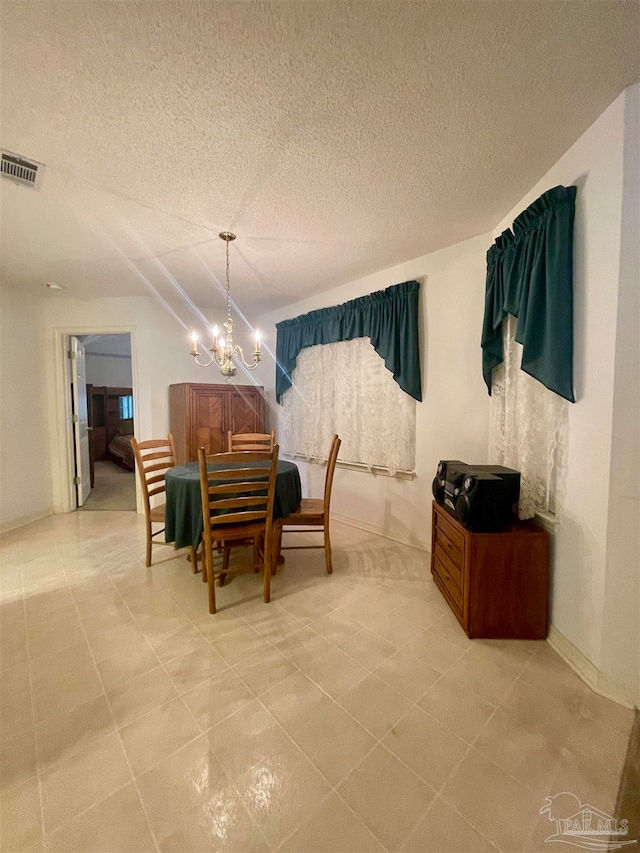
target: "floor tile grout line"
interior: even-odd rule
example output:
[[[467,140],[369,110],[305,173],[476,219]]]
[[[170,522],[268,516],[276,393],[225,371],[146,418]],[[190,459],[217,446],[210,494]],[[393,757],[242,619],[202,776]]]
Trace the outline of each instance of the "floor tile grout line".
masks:
[[[393,723],[393,726],[386,731],[384,733],[371,748],[361,759],[345,776],[344,778],[339,781],[334,789],[335,793],[343,799],[336,789],[338,785],[342,785],[346,778],[354,772],[366,759],[377,746],[380,746],[402,764],[415,776],[424,784],[435,791],[434,801],[439,797],[443,789],[469,753],[479,733],[472,742],[467,742],[467,748],[459,761],[455,766],[441,787],[436,790],[433,785],[422,777],[399,756],[394,753],[383,741],[388,735],[392,728],[398,725],[415,707],[419,707],[423,712],[442,725],[458,738],[464,742],[464,740],[445,724],[438,720],[419,706],[418,704],[428,691],[416,700],[397,721]],[[424,816],[432,804],[431,802],[412,827],[403,837],[399,843],[402,844],[410,835]],[[459,659],[451,663],[447,670],[441,673],[439,677],[432,687],[445,676],[448,670],[452,668]],[[376,736],[359,721],[350,714],[353,719],[375,738]],[[360,818],[371,832],[373,832],[372,828],[367,825],[363,818]],[[498,708],[494,708],[489,719],[486,722],[487,724],[497,709]],[[374,834],[376,839],[382,843],[378,836]],[[349,713],[342,705],[339,706]]]
[[[348,803],[346,803],[337,790],[337,786],[332,784],[331,782],[324,774],[321,770],[313,761],[307,754],[297,743],[294,738],[290,733],[278,719],[262,701],[260,697],[256,697],[262,706],[265,711],[276,721],[276,723],[289,739],[294,746],[304,757],[310,764],[314,769],[329,786],[329,790],[323,800],[327,798],[331,793],[335,793],[345,804],[359,819],[366,827],[371,831],[364,820],[355,813]],[[281,845],[299,829],[308,818],[308,815],[304,815],[296,824],[293,829],[289,836],[285,838],[278,844],[277,849],[279,849]],[[356,768],[362,762],[358,762],[346,775],[350,775]],[[377,743],[372,746],[372,749],[364,755],[362,761],[377,745]],[[310,720],[307,723],[311,722],[318,714],[314,714]],[[342,784],[343,779],[337,784]],[[387,849],[384,844],[383,846],[385,850]],[[374,832],[374,837],[378,840],[376,836]],[[329,696],[330,700],[333,698]],[[303,728],[304,726],[300,727]]]
[[[33,680],[31,671],[28,635],[26,631],[26,602],[23,595],[22,601],[25,623],[25,631],[26,635],[25,640],[27,670],[29,682],[30,699],[32,719],[32,723],[36,764],[36,775],[38,794],[38,798],[40,809],[40,828],[43,847],[46,852],[47,846],[45,827],[45,816],[43,782],[42,777],[39,771],[39,761],[36,730],[36,715],[35,698],[33,688]]]
[[[229,660],[225,659],[226,664],[227,662],[228,668],[229,668],[233,669],[237,676],[240,677],[243,682],[248,689],[255,695],[258,700],[259,701],[260,701],[260,697],[255,694],[255,693],[244,680],[240,674],[234,669],[234,665],[229,662]],[[327,783],[331,785],[331,784],[327,778],[322,774],[320,770],[309,758],[304,751],[302,751],[302,755],[303,753],[307,759],[308,760],[309,760],[311,764],[317,772],[319,772],[323,779],[324,778]],[[376,739],[376,742],[372,747],[370,751],[371,751],[379,744],[380,744],[388,751],[393,755],[389,749],[383,744],[381,743],[382,739],[383,738],[377,738],[372,732],[368,732]],[[397,756],[393,756],[397,759],[401,761],[410,772],[417,776],[417,778],[424,782],[419,775],[420,774],[416,774],[414,770],[411,768],[403,761]],[[277,719],[277,717],[274,717],[274,718],[278,724],[292,741],[295,744],[296,748],[300,749],[291,736]],[[138,625],[138,627],[140,627],[138,622],[137,622],[135,614],[133,614],[133,613],[128,606],[126,601],[124,598],[122,599],[124,604],[127,608],[131,614],[133,619]],[[244,621],[257,633],[259,633],[260,632],[249,623],[247,621],[244,617],[239,617]],[[303,675],[308,678],[308,677],[294,662],[289,659],[292,664],[296,667],[297,671],[302,672]],[[181,611],[186,614],[185,615],[191,622],[197,630],[197,627],[189,615],[184,611]],[[359,721],[354,718],[350,713],[343,708],[343,710],[350,715],[358,725],[362,725]],[[275,644],[271,642],[268,638],[264,637],[263,637],[267,642],[275,648]],[[328,694],[325,695],[328,695],[331,701],[336,702],[336,704],[339,704],[340,703],[333,699],[333,697]],[[200,731],[200,727],[196,720],[194,715],[192,714],[193,717],[195,722],[198,727],[199,733]],[[306,623],[306,628],[307,627],[311,627],[312,623],[317,620],[312,620],[311,623]],[[366,593],[364,593],[355,600],[357,600],[369,594],[365,592]],[[172,598],[172,599],[178,608],[182,610],[183,609],[179,607],[181,606]],[[336,612],[341,608],[334,608],[334,609],[329,612]],[[183,702],[190,712],[190,709],[183,699]],[[268,709],[261,701],[261,705],[268,711]],[[387,732],[385,732],[383,736],[384,738],[389,733]],[[335,786],[331,786],[331,789],[335,791],[337,793],[335,790]],[[305,623],[303,623],[302,622],[301,627],[305,627]],[[318,685],[315,686],[322,690],[322,688]],[[354,772],[353,771],[355,768],[356,767],[352,768],[350,772]],[[396,606],[399,607],[400,607],[404,605],[402,604],[398,605]],[[373,670],[372,672],[370,669],[369,674],[373,674]],[[399,650],[400,647],[396,647],[396,651]],[[313,683],[315,684],[312,679],[308,679]],[[366,755],[362,757],[362,759],[363,761],[366,756]],[[340,781],[339,785],[340,784],[345,780],[340,780]],[[366,727],[363,726],[366,732],[367,731]],[[333,645],[335,644],[330,644],[334,647],[338,647]],[[214,645],[214,649],[217,653],[217,651]],[[173,752],[169,754],[174,754],[176,750]],[[338,705],[342,708],[344,706],[340,705]],[[294,615],[292,614],[288,614],[289,616]],[[268,712],[273,716],[270,711]],[[287,613],[288,613],[288,611],[283,611]],[[359,631],[355,633],[360,633],[360,631]],[[259,652],[254,653],[257,654],[259,654]],[[393,690],[395,688],[389,688]],[[178,694],[181,696],[182,698],[182,694]],[[182,745],[184,746],[188,745],[186,744]],[[295,832],[296,830],[297,829],[292,830]],[[392,645],[394,645],[395,646],[396,645],[392,643]],[[172,678],[172,683],[174,683]],[[327,692],[323,690],[323,692],[325,692],[326,693]],[[416,704],[418,703],[414,703],[414,706]],[[359,629],[362,630],[363,630],[363,628]],[[395,652],[391,653],[394,654],[395,654]],[[171,597],[170,595],[169,593],[169,597]],[[284,610],[284,608],[280,608],[282,609]],[[323,617],[319,617],[317,618],[321,618]],[[253,656],[249,656],[249,658],[251,657]],[[247,659],[243,659],[243,661],[245,660]],[[398,695],[402,695],[404,694],[400,694]],[[147,769],[151,769],[153,768],[149,768]],[[318,656],[321,657],[322,655]],[[411,707],[410,709],[407,710],[411,710]],[[342,797],[339,798],[343,799]],[[207,639],[206,636],[205,639]],[[168,672],[167,675],[169,675]],[[411,706],[412,708],[413,706],[413,705]],[[195,739],[196,738],[192,739],[195,740]],[[340,796],[339,793],[338,796]],[[347,806],[349,805],[347,804],[346,804]],[[392,608],[395,609],[397,608]],[[390,612],[392,611],[387,611]],[[322,635],[317,635],[320,636]],[[412,641],[407,641],[410,642]],[[224,655],[223,658],[224,660]],[[166,668],[165,671],[166,673]],[[282,679],[285,680],[287,679]],[[282,682],[277,682],[280,683]],[[394,691],[397,692],[399,691]],[[194,741],[189,741],[192,742]],[[369,754],[368,752],[367,755]],[[170,756],[165,756],[168,757]],[[162,762],[157,762],[160,763]],[[153,765],[156,766],[158,765]],[[345,774],[348,775],[350,774]]]
[[[200,733],[200,727],[196,718],[191,709],[184,700],[181,693],[176,685],[174,680],[166,668],[163,662],[159,659],[157,653],[155,658],[158,658],[159,664],[173,685],[179,695],[168,701],[173,701],[177,698],[179,698],[183,706],[187,711],[189,715],[192,719],[199,733]],[[135,624],[137,625],[138,629],[142,631],[146,641],[155,653],[155,651],[151,645],[144,631],[137,620],[135,615],[130,609],[126,603],[126,602],[123,598],[123,602],[129,611]],[[192,620],[190,618],[181,608],[179,608],[189,620],[193,624]],[[107,700],[111,711],[111,704],[110,706],[108,695]],[[157,709],[158,708],[151,710],[150,714]],[[145,715],[137,719],[143,719]],[[140,798],[142,802],[142,798],[138,790]],[[155,841],[155,834],[153,834],[154,839]],[[115,722],[115,716],[114,718],[114,724]],[[163,704],[168,704],[168,702]],[[124,742],[123,747],[124,749]],[[146,815],[146,808],[145,813]],[[144,809],[144,803],[143,806]]]
[[[309,762],[316,772],[318,772],[321,777],[325,780],[330,787],[330,789],[329,794],[332,790],[333,791],[339,796],[340,796],[333,785],[331,783],[324,775],[320,770],[304,751],[300,748],[293,738],[278,719],[276,716],[271,713],[271,712],[264,704],[261,700],[260,696],[258,696],[255,692],[247,683],[244,679],[243,679],[241,674],[235,670],[234,665],[235,664],[230,664],[230,663],[226,658],[225,661],[228,664],[228,668],[234,671],[235,673],[241,680],[245,685],[250,692],[255,696],[255,698],[260,704],[267,713],[274,719],[276,723],[282,730],[293,744],[294,744],[295,748],[301,752],[301,753],[305,758]],[[168,755],[164,757],[152,767],[146,769],[144,772],[147,772],[152,769],[166,759],[175,754],[178,750],[188,746],[188,744],[194,742],[197,738],[204,734],[212,728],[216,727],[214,726],[213,726],[203,732],[200,731],[200,727],[196,720],[194,715],[194,721],[195,721],[197,726],[198,726],[199,733],[197,737],[192,739],[192,740],[180,746],[179,748]],[[289,662],[294,666],[297,671],[302,673],[304,676],[308,678],[304,672],[295,663],[289,659]],[[244,807],[244,800],[242,796],[233,782],[233,780],[230,780],[238,794],[238,795]],[[295,832],[299,826],[300,826],[304,819],[303,817],[300,822],[295,827],[292,832]],[[332,697],[323,690],[330,700],[335,703],[338,704]],[[263,637],[271,646],[275,648],[275,644],[271,643],[271,641],[266,638]],[[322,689],[319,685],[315,685],[315,682],[312,681],[312,679],[309,679],[315,686],[322,690]],[[372,748],[372,751],[380,740],[376,739],[376,742]],[[248,626],[256,630],[251,624],[247,622]],[[344,804],[352,811],[353,811],[350,806],[349,807],[347,803]],[[229,719],[233,714],[226,716],[226,719]],[[355,721],[357,724],[361,725],[356,719],[352,717]],[[283,680],[286,680],[286,678],[281,681],[277,683],[281,684]],[[349,713],[346,709],[342,709],[347,713]],[[246,620],[244,620],[244,617],[239,617],[242,618],[246,623]],[[344,802],[344,801],[342,797],[339,798]],[[355,767],[350,771],[351,773],[355,768]],[[367,828],[370,832],[371,831],[368,826]],[[243,658],[243,662],[247,661]],[[343,780],[340,780],[340,784],[341,784]],[[184,614],[188,617],[189,619],[188,614]],[[192,619],[192,624],[195,624]],[[214,646],[214,649],[217,653],[217,651]],[[254,653],[259,655],[259,652]],[[250,658],[254,655],[250,655],[249,658]],[[252,821],[251,815],[249,815],[249,816]],[[218,721],[217,725],[221,721]],[[374,837],[378,838],[376,837],[374,833]],[[256,633],[260,633],[258,632],[256,631]],[[292,673],[292,675],[294,674],[296,673]],[[353,716],[351,715],[349,714],[349,716]],[[410,769],[411,771],[411,768],[407,768]],[[361,817],[360,820],[362,820]],[[125,604],[126,606],[126,601]],[[385,734],[386,736],[386,731]],[[363,759],[364,761],[364,756]],[[365,825],[366,827],[366,822]]]
[[[93,809],[101,805],[109,799],[132,785],[132,780],[129,780],[118,787],[109,794],[100,798],[74,815],[57,826],[45,837],[45,850],[48,841],[53,835],[69,826],[72,822],[91,811]],[[158,853],[160,853],[159,848],[156,848]]]
[[[132,766],[119,730],[116,723],[111,706],[109,702],[103,679],[95,660],[95,656],[91,648],[86,630],[76,603],[76,609],[95,669],[97,673],[103,692],[114,726],[116,735],[129,770],[130,780],[127,784],[133,784],[135,790],[146,821],[150,836],[158,853],[160,853],[160,848],[141,795],[133,770]],[[116,791],[104,798],[100,802],[118,792]],[[77,817],[76,815],[67,823],[69,823]],[[59,831],[63,827],[58,827],[55,831]]]
[[[360,726],[369,734],[373,737],[375,742],[371,747],[352,768],[350,768],[349,772],[334,785],[327,778],[307,754],[296,742],[293,736],[287,730],[274,714],[265,706],[260,697],[257,697],[267,712],[272,716],[294,744],[305,756],[310,762],[314,768],[330,786],[332,790],[345,804],[354,814],[356,814],[339,792],[337,788],[342,785],[346,778],[354,772],[378,746],[382,747],[397,760],[404,765],[407,770],[424,784],[433,790],[435,790],[432,785],[425,780],[402,759],[391,751],[382,741],[387,735],[390,729],[385,731],[381,738],[368,729],[345,708],[319,685],[318,685],[303,671],[298,668],[301,673],[306,677],[346,713]],[[356,815],[380,843],[387,849],[382,841],[362,817]],[[305,727],[313,721],[323,711],[321,710],[314,714],[301,728]],[[291,834],[295,833],[302,824],[304,818],[296,826]],[[414,702],[407,711],[407,714],[418,702]],[[397,723],[392,724],[397,726]]]
[[[483,731],[489,724],[495,715],[501,708],[502,703],[512,688],[521,677],[517,676],[506,692],[501,698],[500,702],[496,704],[491,714],[479,730],[465,753],[449,775],[446,780],[438,791],[438,796],[442,796],[447,784],[457,771],[462,763],[469,755],[473,751],[477,752],[482,758],[490,763],[510,779],[521,787],[529,788],[525,783],[499,765],[489,756],[477,749],[476,744]],[[479,833],[495,847],[502,852],[502,850],[496,842],[487,837],[481,829],[473,823],[471,819],[460,812],[456,805],[445,798],[447,805],[454,809]],[[535,828],[535,822],[527,836],[529,839]],[[511,718],[516,722],[520,722],[516,717]],[[503,713],[509,713],[503,710]]]

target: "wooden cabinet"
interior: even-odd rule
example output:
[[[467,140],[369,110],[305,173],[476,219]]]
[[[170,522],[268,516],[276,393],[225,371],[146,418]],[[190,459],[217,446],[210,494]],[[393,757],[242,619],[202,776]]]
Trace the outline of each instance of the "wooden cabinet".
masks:
[[[174,438],[178,465],[197,460],[198,447],[204,446],[207,454],[227,451],[227,431],[235,433],[264,432],[264,393],[262,388],[257,386],[222,384],[218,385],[183,383],[170,386],[170,430]]]
[[[547,532],[533,523],[516,521],[506,530],[498,533],[472,533],[465,528],[440,505],[433,502],[431,572],[435,582],[465,631],[470,638],[544,639],[547,634],[549,571],[549,537]]]

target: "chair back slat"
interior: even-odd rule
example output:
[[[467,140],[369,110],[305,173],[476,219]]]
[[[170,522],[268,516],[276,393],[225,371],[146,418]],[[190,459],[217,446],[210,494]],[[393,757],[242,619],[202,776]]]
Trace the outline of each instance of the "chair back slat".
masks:
[[[167,458],[165,462],[158,463],[154,463],[149,465],[144,465],[145,474],[147,475],[151,474],[156,471],[166,471],[168,467],[173,467],[175,460],[171,458]],[[143,456],[143,462],[145,461]]]
[[[150,487],[153,483],[164,482],[165,478],[165,474],[161,473],[147,478],[147,483]]]
[[[166,451],[162,451],[144,454],[141,454],[141,457],[145,464],[153,460],[160,459],[173,459],[170,447]]]
[[[170,444],[169,437],[166,439],[153,439],[140,442],[137,442],[137,446],[141,451],[152,448],[165,447]]]
[[[133,437],[131,442],[145,503],[145,513],[148,522],[151,509],[150,498],[165,492],[166,488],[165,475],[167,469],[176,465],[176,458],[173,438],[170,433],[166,439],[155,439],[139,442]],[[161,459],[165,461],[160,462],[156,461]],[[143,452],[151,449],[151,452]]]
[[[278,450],[277,445],[272,452],[250,453],[224,453],[207,456],[203,447],[198,453],[205,545],[210,547],[214,539],[219,540],[224,537],[222,532],[231,525],[238,526],[261,523],[265,525],[265,534],[271,535],[271,524],[266,523],[273,516]],[[226,466],[218,470],[208,470],[208,464]],[[244,463],[242,468],[228,468],[226,465]]]
[[[255,495],[232,498],[224,498],[209,502],[210,509],[224,509],[262,506],[266,506],[266,497]]]
[[[227,448],[229,452],[237,451],[254,452],[267,450],[271,452],[275,445],[275,431],[268,433],[251,433],[233,434],[230,430],[227,435]]]
[[[211,517],[216,519],[216,523],[211,525],[212,531],[217,530],[223,531],[229,525],[237,525],[260,521],[266,522],[267,516],[267,510],[261,511],[252,511],[230,512]]]
[[[214,486],[209,485],[208,489],[209,495],[220,494],[242,494],[246,492],[252,492],[264,491],[266,488],[266,478],[265,481],[255,482],[225,483]],[[211,471],[208,476],[211,477]]]
[[[209,471],[209,481],[219,481],[226,482],[236,480],[248,480],[248,476],[246,472],[247,468],[231,468],[218,471]],[[263,479],[268,479],[269,469],[265,466],[260,466],[250,470],[254,471],[252,475]]]
[[[341,444],[341,440],[336,433],[333,437],[328,461],[325,479],[324,500],[324,510],[325,518],[329,519],[329,513],[333,480],[338,455]]]
[[[272,457],[272,451],[268,448],[262,447],[260,454],[252,452],[250,456],[246,451],[236,451],[213,454],[216,458],[216,464],[220,465],[227,462],[231,465],[235,465],[239,463],[245,464],[249,463],[252,465],[259,461],[270,462]],[[212,457],[207,457],[208,462],[212,462]]]

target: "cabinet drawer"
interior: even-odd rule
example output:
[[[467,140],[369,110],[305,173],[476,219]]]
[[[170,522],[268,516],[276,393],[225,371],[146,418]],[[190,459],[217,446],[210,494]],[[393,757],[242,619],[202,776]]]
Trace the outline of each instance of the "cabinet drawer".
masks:
[[[459,611],[462,612],[462,594],[460,589],[451,574],[442,562],[434,554],[433,568],[441,582],[446,588],[449,594],[455,603]]]
[[[457,547],[441,529],[436,531],[435,543],[438,547],[439,545],[451,562],[462,572],[464,562],[463,551]]]
[[[449,556],[442,546],[442,542],[443,536],[437,538],[435,548],[435,556],[440,562],[452,577],[460,589],[461,591],[463,588],[463,565],[456,565]],[[454,549],[457,554],[459,554],[458,549]]]
[[[453,523],[441,515],[439,513],[436,517],[436,527],[445,534],[447,538],[460,552],[464,552],[464,537],[456,528]]]

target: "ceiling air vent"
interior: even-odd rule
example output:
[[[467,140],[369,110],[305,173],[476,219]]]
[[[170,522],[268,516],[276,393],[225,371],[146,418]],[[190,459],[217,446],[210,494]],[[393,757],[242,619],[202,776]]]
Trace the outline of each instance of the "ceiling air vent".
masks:
[[[45,166],[39,162],[26,159],[22,156],[6,151],[1,151],[1,159],[0,172],[3,178],[8,179],[17,184],[39,190]]]

